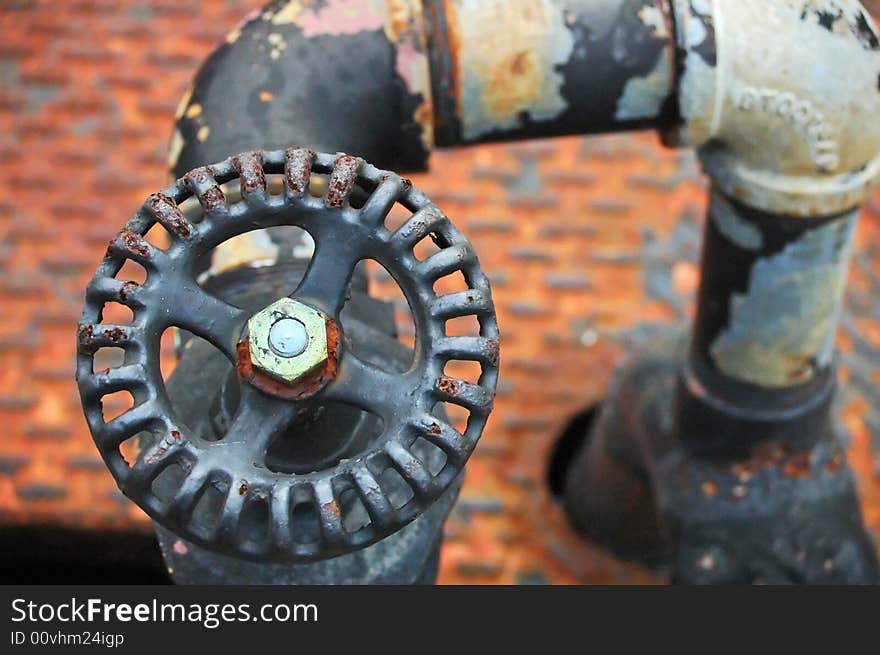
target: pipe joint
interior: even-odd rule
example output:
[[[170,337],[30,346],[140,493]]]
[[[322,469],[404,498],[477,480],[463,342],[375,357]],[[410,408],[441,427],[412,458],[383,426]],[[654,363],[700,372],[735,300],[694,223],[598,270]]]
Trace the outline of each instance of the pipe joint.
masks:
[[[824,216],[849,210],[865,201],[880,182],[880,38],[869,14],[854,0],[787,0],[769,3],[764,0],[671,0],[679,52],[679,106],[682,123],[664,136],[668,145],[697,147],[705,170],[725,193],[747,205],[769,213],[809,217]]]

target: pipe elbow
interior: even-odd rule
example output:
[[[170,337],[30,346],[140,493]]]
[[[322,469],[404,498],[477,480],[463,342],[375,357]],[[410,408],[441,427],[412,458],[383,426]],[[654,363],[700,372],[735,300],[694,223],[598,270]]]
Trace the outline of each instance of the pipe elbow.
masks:
[[[665,137],[670,145],[697,147],[705,170],[722,191],[748,205],[770,213],[808,217],[835,214],[859,206],[880,183],[880,38],[869,14],[855,0],[829,0],[769,2],[765,0],[672,0],[681,64],[678,97],[682,124]]]
[[[382,167],[408,171],[424,170],[433,144],[432,110],[428,60],[421,0],[327,0],[317,3],[300,0],[277,0],[245,18],[212,53],[199,70],[191,88],[180,102],[169,154],[169,168],[175,176],[237,152],[300,145],[318,150],[353,152]]]

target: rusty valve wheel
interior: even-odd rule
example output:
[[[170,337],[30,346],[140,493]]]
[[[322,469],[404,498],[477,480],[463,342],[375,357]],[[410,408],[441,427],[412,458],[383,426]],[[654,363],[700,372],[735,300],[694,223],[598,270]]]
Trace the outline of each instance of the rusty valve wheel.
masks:
[[[419,516],[453,484],[478,441],[491,409],[497,379],[498,333],[489,285],[469,242],[423,194],[398,175],[378,169],[354,157],[291,149],[248,153],[192,171],[164,191],[151,196],[112,242],[86,292],[85,310],[78,331],[77,379],[85,414],[98,449],[123,492],[162,525],[186,539],[213,550],[245,558],[308,561],[343,554],[378,541]],[[285,225],[309,231],[317,245],[308,270],[294,292],[252,315],[209,294],[195,282],[196,262],[221,243],[247,231]],[[159,366],[160,336],[170,326],[193,332],[221,350],[238,371],[241,401],[225,436],[213,442],[191,432],[175,414]],[[353,355],[339,321],[354,267],[365,258],[378,261],[398,283],[410,306],[416,331],[413,364],[403,373],[388,372]],[[305,474],[275,472],[265,464],[268,444],[295,423],[306,403],[343,402],[382,417],[382,432],[364,451],[329,468]],[[114,419],[104,421],[102,397],[123,390],[131,393],[135,406]],[[369,520],[352,531],[345,525],[343,495],[354,493],[361,500]],[[478,362],[482,369],[478,380],[470,382],[445,376],[444,368],[451,359]],[[446,336],[446,320],[475,315],[479,324],[479,336]],[[134,314],[130,326],[101,323],[105,303],[125,304]],[[124,349],[124,362],[117,368],[95,370],[94,353],[105,346]],[[172,464],[184,473],[169,498],[157,495],[154,482]],[[382,477],[390,468],[411,491],[408,503],[393,502]],[[461,272],[469,289],[438,296],[433,285],[440,278]],[[213,520],[195,519],[200,501],[210,489],[223,495]],[[443,419],[442,403],[456,404],[470,413],[463,433]],[[255,534],[241,517],[256,504],[268,518],[265,533]],[[141,284],[117,278],[127,259],[146,268],[147,280]],[[412,445],[422,438],[444,455],[440,466],[427,464]],[[398,228],[389,230],[384,221],[397,202],[412,215]],[[421,262],[413,253],[417,242],[431,237],[441,249]],[[163,250],[144,237],[158,223],[169,233],[170,246]],[[194,195],[202,206],[201,220],[189,220],[179,206]],[[230,203],[220,186],[238,180],[242,199]],[[141,451],[128,463],[122,444],[140,438]],[[322,198],[312,188],[316,173],[330,178]],[[320,529],[308,536],[299,520],[309,515]],[[214,380],[205,380],[206,396]]]

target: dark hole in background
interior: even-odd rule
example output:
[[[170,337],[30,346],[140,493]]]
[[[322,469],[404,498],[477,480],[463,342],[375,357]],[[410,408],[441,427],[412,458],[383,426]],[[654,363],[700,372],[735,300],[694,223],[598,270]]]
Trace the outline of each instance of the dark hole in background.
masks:
[[[596,404],[587,408],[573,417],[557,439],[550,454],[547,476],[547,483],[550,491],[554,498],[560,499],[564,493],[567,477],[573,460],[587,440],[588,435],[602,405]]]
[[[171,584],[155,535],[150,532],[142,533],[88,530],[55,526],[19,526],[1,525],[0,530],[0,550],[3,554],[0,564],[0,584]]]

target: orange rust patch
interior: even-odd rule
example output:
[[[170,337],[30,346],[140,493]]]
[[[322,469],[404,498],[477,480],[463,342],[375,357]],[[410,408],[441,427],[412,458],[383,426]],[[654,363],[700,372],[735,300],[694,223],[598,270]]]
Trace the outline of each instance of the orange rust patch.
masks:
[[[446,34],[435,38],[435,42],[447,42],[452,64],[450,84],[452,97],[456,100],[456,108],[460,107],[461,89],[461,40],[459,19],[454,0],[442,0],[443,8],[447,29]],[[436,16],[430,23],[438,30],[441,24]]]
[[[333,501],[322,505],[322,508],[332,515],[337,518],[341,518],[341,511],[339,506],[337,502]]]
[[[357,157],[345,155],[340,157],[336,160],[333,173],[332,173],[326,197],[326,201],[328,206],[336,208],[341,207],[351,192],[357,180],[357,173],[360,163]]]
[[[831,474],[836,474],[844,463],[846,459],[844,453],[836,453],[829,461],[825,466],[826,471]]]
[[[510,59],[502,61],[485,71],[484,104],[490,115],[500,123],[531,105],[539,98],[543,88],[543,72],[535,53],[528,51],[522,51],[512,55]]]
[[[111,247],[117,240],[121,240],[124,248],[130,252],[146,257],[149,256],[149,247],[142,236],[125,229],[118,234],[117,239],[111,240]]]
[[[161,193],[156,193],[149,197],[149,205],[155,216],[177,235],[184,238],[190,237],[191,232],[191,227],[176,204],[173,199]]]
[[[441,377],[437,379],[437,390],[450,396],[457,396],[460,392],[460,385],[458,381],[454,379],[446,377]]]
[[[124,301],[128,299],[131,294],[138,289],[140,285],[133,281],[127,281],[123,283],[119,292],[119,298]]]
[[[128,335],[122,328],[116,327],[106,331],[105,334],[111,342],[116,343],[127,340]]]

